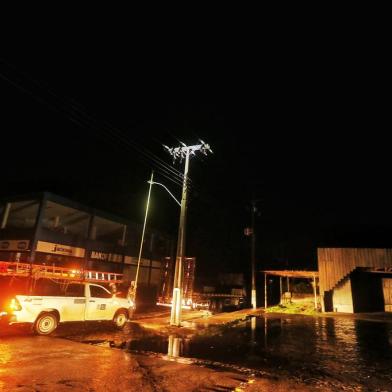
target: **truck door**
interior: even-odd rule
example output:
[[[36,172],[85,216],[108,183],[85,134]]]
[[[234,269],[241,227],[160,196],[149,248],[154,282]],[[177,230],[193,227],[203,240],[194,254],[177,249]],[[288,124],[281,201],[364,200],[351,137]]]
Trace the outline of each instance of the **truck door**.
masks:
[[[65,290],[64,297],[57,297],[56,301],[59,301],[58,307],[60,311],[61,315],[61,321],[84,321],[86,301],[84,289],[84,284],[78,284],[70,283]]]
[[[87,298],[86,307],[86,311],[85,320],[107,320],[111,319],[112,315],[112,301],[113,303],[112,294],[108,291],[104,287],[92,284],[88,284],[89,292],[89,298]]]

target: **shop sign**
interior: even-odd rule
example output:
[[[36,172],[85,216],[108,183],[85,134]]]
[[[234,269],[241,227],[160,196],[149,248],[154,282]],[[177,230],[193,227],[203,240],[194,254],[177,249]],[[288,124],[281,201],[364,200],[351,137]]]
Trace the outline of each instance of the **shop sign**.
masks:
[[[24,251],[29,249],[30,240],[1,240],[0,243],[0,250],[17,251]]]
[[[123,257],[122,255],[118,254],[108,253],[96,251],[91,251],[90,258],[91,259],[106,261],[113,262],[122,263]]]
[[[129,264],[136,265],[138,264],[138,259],[137,257],[125,256],[125,261],[124,259],[125,264]],[[150,260],[148,259],[141,258],[140,263],[141,266],[150,266]]]
[[[59,244],[42,241],[38,241],[36,250],[40,252],[55,254],[65,255],[75,257],[81,257],[81,258],[85,256],[85,249],[76,247],[71,247],[73,246]]]

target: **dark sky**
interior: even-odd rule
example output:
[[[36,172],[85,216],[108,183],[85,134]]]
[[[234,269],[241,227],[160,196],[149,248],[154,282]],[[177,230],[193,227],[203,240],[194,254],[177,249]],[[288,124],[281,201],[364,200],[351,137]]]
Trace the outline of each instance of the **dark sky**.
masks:
[[[162,145],[176,146],[180,140],[192,145],[201,138],[210,144],[215,154],[192,159],[190,173],[192,185],[189,207],[188,234],[188,254],[197,256],[201,274],[219,270],[247,270],[250,261],[249,238],[243,236],[243,229],[250,224],[249,204],[252,197],[259,199],[256,223],[257,240],[257,257],[260,267],[280,265],[280,260],[288,260],[289,267],[315,268],[315,250],[318,245],[349,246],[392,246],[391,225],[390,157],[389,126],[385,120],[386,105],[374,87],[379,83],[343,59],[318,62],[298,54],[275,62],[255,62],[255,58],[244,57],[216,62],[208,56],[186,57],[179,63],[159,53],[116,54],[76,47],[39,49],[35,46],[5,54],[0,71],[2,141],[1,145],[2,179],[1,196],[44,190],[51,191],[97,207],[141,221],[152,161],[133,147],[173,165]],[[154,189],[150,224],[176,234],[179,209],[162,189]],[[180,187],[158,173],[156,178],[164,183],[180,198]],[[184,168],[178,161],[173,167],[181,172]]]

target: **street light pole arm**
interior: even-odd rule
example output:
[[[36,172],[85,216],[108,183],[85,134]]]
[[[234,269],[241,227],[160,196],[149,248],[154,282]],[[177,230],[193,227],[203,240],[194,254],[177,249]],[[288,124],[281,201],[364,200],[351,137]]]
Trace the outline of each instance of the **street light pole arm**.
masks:
[[[148,181],[148,183],[153,184],[159,185],[163,187],[170,195],[181,208],[181,204],[176,198],[164,184],[152,181]]]

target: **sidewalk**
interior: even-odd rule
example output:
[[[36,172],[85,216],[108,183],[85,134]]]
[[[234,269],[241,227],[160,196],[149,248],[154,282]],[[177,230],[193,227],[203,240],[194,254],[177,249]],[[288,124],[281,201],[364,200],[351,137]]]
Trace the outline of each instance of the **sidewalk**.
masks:
[[[182,327],[180,328],[174,326],[170,326],[170,310],[164,311],[154,311],[154,312],[137,315],[131,320],[132,322],[140,325],[145,328],[152,329],[160,333],[173,333],[171,332],[187,333],[195,329],[211,326],[221,326],[225,324],[229,324],[237,321],[244,320],[251,315],[261,314],[263,311],[262,307],[257,309],[244,309],[232,312],[224,312],[213,315],[209,311],[203,310],[183,310],[181,318]]]
[[[392,323],[392,312],[368,313],[351,313],[331,312],[317,313],[313,315],[297,313],[291,313],[267,312],[261,311],[263,312],[256,312],[255,316],[257,315],[269,318],[282,318],[280,317],[289,318],[294,317],[333,318],[341,319],[345,318],[350,319],[365,321],[376,322]]]
[[[295,314],[287,313],[269,312],[265,313],[263,308],[255,309],[244,309],[232,312],[228,312],[218,313],[213,315],[209,312],[204,310],[197,311],[191,310],[183,310],[181,320],[182,327],[180,328],[174,326],[170,326],[170,309],[166,310],[156,310],[150,313],[144,313],[138,315],[131,321],[147,329],[151,329],[160,334],[165,334],[176,333],[182,335],[193,333],[197,330],[208,327],[226,325],[244,320],[249,316],[260,316],[268,318],[281,318],[314,317],[341,318],[346,318],[365,321],[378,322],[383,322],[392,323],[392,313],[358,313],[354,314],[346,313],[335,313],[329,312],[312,315],[296,313]]]

